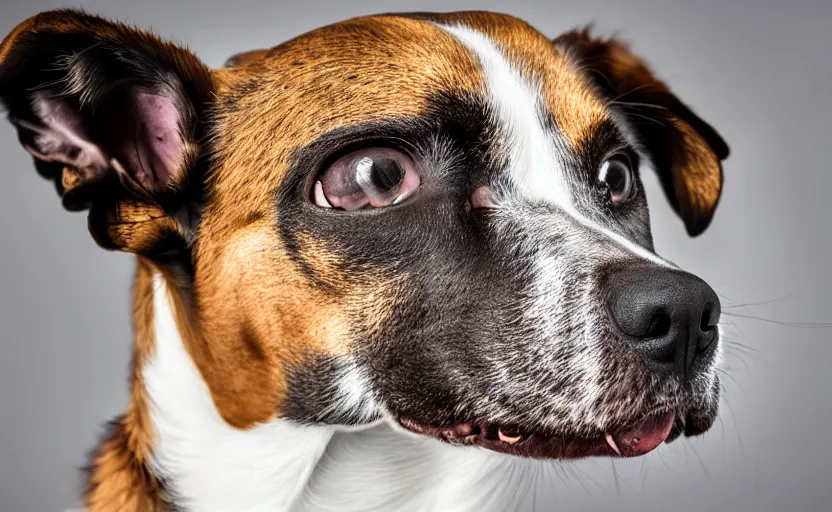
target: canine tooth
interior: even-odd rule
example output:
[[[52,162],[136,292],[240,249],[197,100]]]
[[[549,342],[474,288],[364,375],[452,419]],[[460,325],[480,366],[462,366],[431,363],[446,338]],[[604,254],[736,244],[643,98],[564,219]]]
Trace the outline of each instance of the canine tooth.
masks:
[[[509,444],[515,444],[522,439],[522,435],[519,434],[515,436],[509,436],[503,433],[502,430],[498,429],[498,437],[500,441]]]
[[[621,456],[621,453],[611,433],[606,433],[605,436],[606,440],[608,444],[614,451],[617,455]]]
[[[328,208],[332,208],[332,206],[326,198],[325,194],[324,194],[321,181],[316,181],[314,191],[314,196],[315,202],[319,207]]]

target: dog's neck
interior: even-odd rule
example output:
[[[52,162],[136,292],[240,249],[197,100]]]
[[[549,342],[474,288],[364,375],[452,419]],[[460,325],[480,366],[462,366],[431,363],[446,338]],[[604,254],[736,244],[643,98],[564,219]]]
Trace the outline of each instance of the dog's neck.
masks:
[[[383,423],[359,431],[346,431],[330,426],[304,426],[279,418],[246,430],[233,428],[220,417],[207,387],[188,352],[176,324],[168,286],[160,273],[152,275],[152,327],[156,346],[140,370],[153,434],[150,468],[167,489],[171,501],[188,510],[502,510],[547,501],[538,494],[549,491],[557,470],[556,462],[544,463],[494,454],[481,449],[452,447],[430,439],[415,438]]]

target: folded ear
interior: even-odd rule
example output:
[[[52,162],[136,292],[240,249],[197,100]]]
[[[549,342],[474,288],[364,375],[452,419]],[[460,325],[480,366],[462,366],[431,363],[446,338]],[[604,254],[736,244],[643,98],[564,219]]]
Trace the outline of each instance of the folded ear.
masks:
[[[694,237],[704,231],[709,224],[720,197],[723,180],[721,161],[729,155],[729,148],[717,132],[695,114],[672,93],[666,85],[655,77],[644,61],[635,55],[622,43],[613,39],[601,39],[593,37],[588,29],[571,31],[555,39],[555,44],[568,55],[575,57],[615,108],[624,113],[642,143],[651,156],[668,199],[684,221],[689,234]]]
[[[8,112],[9,120],[16,126],[21,144],[34,156],[36,169],[45,177],[53,180],[67,210],[90,209],[89,220],[92,236],[104,247],[138,252],[150,250],[155,243],[173,233],[183,234],[186,228],[175,219],[189,176],[201,152],[199,143],[204,130],[203,115],[212,91],[210,72],[193,54],[144,32],[77,11],[65,10],[42,13],[21,23],[0,45],[0,101]]]

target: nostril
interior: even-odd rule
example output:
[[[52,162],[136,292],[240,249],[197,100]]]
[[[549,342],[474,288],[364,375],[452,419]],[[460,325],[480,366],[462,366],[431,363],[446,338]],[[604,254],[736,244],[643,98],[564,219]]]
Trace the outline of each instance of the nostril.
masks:
[[[702,334],[699,337],[697,353],[700,354],[708,349],[718,337],[716,330],[716,324],[718,321],[718,313],[714,313],[714,310],[706,306],[700,319],[700,330]]]
[[[650,321],[646,334],[646,337],[651,338],[659,338],[668,334],[671,327],[671,318],[664,312],[660,311],[653,314]]]
[[[700,319],[700,330],[703,332],[710,332],[714,330],[716,326],[712,322],[712,312],[710,308],[705,308]]]

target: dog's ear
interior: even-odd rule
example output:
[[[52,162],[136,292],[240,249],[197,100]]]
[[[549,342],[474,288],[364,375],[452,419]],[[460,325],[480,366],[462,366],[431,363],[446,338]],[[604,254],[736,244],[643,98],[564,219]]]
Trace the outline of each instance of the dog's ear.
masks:
[[[191,172],[201,153],[199,143],[205,131],[203,116],[213,91],[209,70],[191,52],[163,41],[150,34],[77,11],[63,10],[42,13],[21,23],[0,45],[0,99],[17,131],[22,145],[34,156],[35,166],[41,175],[54,181],[66,210],[89,210],[89,227],[95,239],[102,247],[137,252],[151,251],[156,244],[171,235],[188,236],[181,209]]]
[[[677,98],[664,83],[657,79],[642,59],[630,52],[626,45],[614,39],[601,39],[591,36],[589,28],[565,33],[553,41],[561,50],[578,60],[582,68],[588,70],[590,77],[614,107],[625,114],[636,131],[641,143],[651,156],[668,199],[684,221],[688,233],[693,237],[704,231],[709,224],[720,197],[723,180],[721,161],[728,157],[729,148],[717,132]]]

